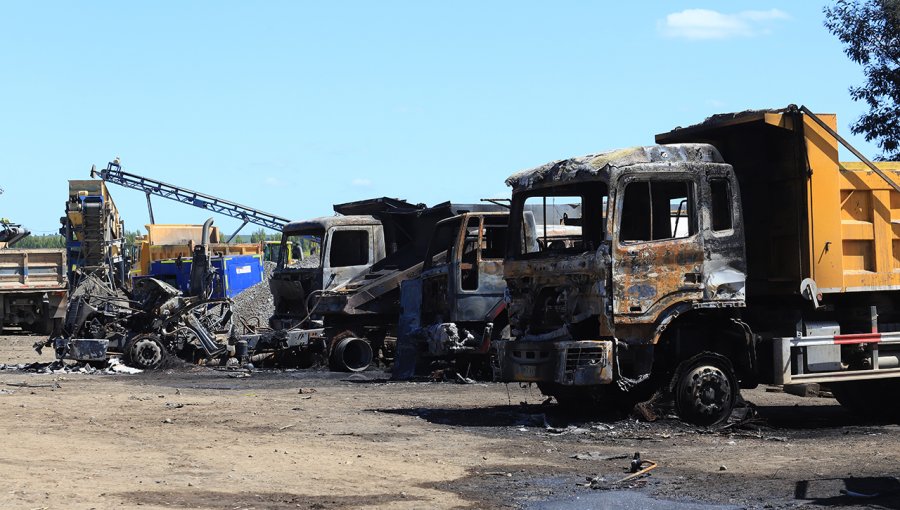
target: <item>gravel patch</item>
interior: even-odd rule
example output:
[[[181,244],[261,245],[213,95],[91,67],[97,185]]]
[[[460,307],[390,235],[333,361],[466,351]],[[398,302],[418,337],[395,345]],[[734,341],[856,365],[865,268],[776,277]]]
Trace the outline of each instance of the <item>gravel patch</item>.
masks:
[[[269,318],[274,314],[274,300],[268,285],[276,266],[274,262],[264,261],[263,266],[263,280],[259,283],[242,291],[233,298],[234,303],[233,308],[234,313],[249,325],[257,326],[257,319],[260,326],[267,327]]]

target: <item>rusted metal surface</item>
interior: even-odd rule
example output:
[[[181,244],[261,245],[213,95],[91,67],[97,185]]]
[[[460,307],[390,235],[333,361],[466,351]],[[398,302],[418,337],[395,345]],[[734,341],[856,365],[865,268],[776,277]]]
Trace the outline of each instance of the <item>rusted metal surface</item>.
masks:
[[[681,162],[701,162],[722,163],[723,161],[717,150],[709,144],[674,144],[663,146],[659,145],[635,147],[608,151],[584,156],[555,161],[531,169],[520,171],[507,178],[506,184],[513,188],[513,193],[555,184],[600,180],[606,182],[611,182],[613,170],[648,164],[655,164],[659,170],[664,170],[666,166]]]
[[[613,341],[520,341],[498,342],[499,379],[506,381],[539,382],[550,382],[566,385],[592,385],[607,384],[613,382]]]
[[[539,253],[509,252],[504,268],[509,291],[509,314],[513,341],[498,343],[501,377],[507,380],[552,382],[565,385],[600,384],[612,382],[612,377],[576,376],[559,372],[559,359],[569,342],[598,342],[612,366],[615,341],[636,346],[627,352],[636,375],[650,367],[639,359],[651,350],[636,347],[656,343],[669,323],[678,315],[694,309],[744,306],[746,270],[744,262],[743,226],[731,203],[725,227],[712,227],[710,178],[726,182],[735,201],[739,195],[737,184],[715,146],[691,143],[628,148],[558,161],[512,175],[506,182],[513,188],[512,214],[520,212],[527,197],[581,195],[583,216],[577,220],[576,238],[561,252],[544,248]],[[625,208],[626,187],[633,182],[645,186],[649,197],[645,211]],[[668,195],[654,196],[650,186],[683,186],[682,203],[669,205]],[[624,222],[650,222],[649,237],[636,236],[624,227]],[[543,361],[517,356],[515,352],[548,357]],[[653,234],[653,225],[660,227],[659,219],[667,233]],[[603,193],[603,208],[598,206],[601,197],[590,195]],[[601,187],[587,188],[595,182]]]

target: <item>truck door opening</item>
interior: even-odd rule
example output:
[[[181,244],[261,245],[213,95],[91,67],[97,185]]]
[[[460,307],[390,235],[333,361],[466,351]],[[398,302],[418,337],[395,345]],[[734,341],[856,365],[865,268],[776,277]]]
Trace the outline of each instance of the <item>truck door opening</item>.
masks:
[[[329,259],[330,267],[340,267],[359,266],[368,264],[369,260],[369,240],[368,231],[364,230],[337,230],[332,233],[330,255]]]
[[[635,242],[685,238],[695,234],[697,230],[695,208],[693,200],[692,183],[688,181],[636,181],[628,184],[625,189],[625,197],[623,202],[620,238],[623,242]]]

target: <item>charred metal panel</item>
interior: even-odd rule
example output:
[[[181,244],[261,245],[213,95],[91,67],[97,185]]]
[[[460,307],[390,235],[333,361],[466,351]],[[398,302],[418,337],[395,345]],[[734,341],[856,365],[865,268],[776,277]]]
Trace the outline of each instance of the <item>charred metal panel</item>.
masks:
[[[107,351],[109,344],[109,340],[105,339],[71,339],[57,338],[54,346],[57,353],[64,352],[63,359],[67,359],[79,361],[103,361],[107,359]]]
[[[400,315],[397,330],[397,348],[393,366],[392,378],[400,380],[410,379],[415,374],[416,362],[419,350],[419,340],[413,333],[420,328],[420,319],[423,302],[423,287],[421,279],[412,279],[401,282]]]
[[[605,243],[598,251],[575,255],[526,260],[505,260],[504,271],[510,295],[509,313],[512,336],[526,340],[538,338],[567,326],[590,320],[597,321],[598,330],[610,329],[611,319],[607,312],[608,292],[607,285],[610,262],[608,248]]]
[[[333,226],[327,230],[326,235],[322,268],[323,274],[323,282],[327,282],[328,287],[340,287],[364,272],[377,261],[376,257],[381,250],[376,249],[376,240],[383,243],[382,226],[366,225],[348,226]],[[358,241],[363,245],[358,247],[352,247],[341,245],[335,242],[339,235],[361,234]],[[339,257],[347,257],[340,251],[348,251],[352,249],[363,251],[355,262],[347,264],[336,263]],[[379,234],[376,238],[376,230]]]
[[[506,184],[512,187],[514,193],[530,189],[558,184],[602,180],[609,183],[612,169],[630,167],[639,165],[664,163],[668,165],[680,162],[699,162],[722,163],[722,156],[709,144],[684,143],[662,146],[658,145],[614,150],[553,162],[531,169],[515,173],[506,180]]]
[[[497,349],[500,366],[499,381],[552,382],[565,385],[598,385],[613,382],[613,348],[612,341],[559,341],[555,342],[539,341],[528,342],[520,341],[500,341],[493,343]]]

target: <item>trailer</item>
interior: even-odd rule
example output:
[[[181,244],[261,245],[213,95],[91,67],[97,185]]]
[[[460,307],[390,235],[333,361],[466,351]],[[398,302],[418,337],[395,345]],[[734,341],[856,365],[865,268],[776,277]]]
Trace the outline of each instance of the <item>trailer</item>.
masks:
[[[49,249],[18,249],[2,248],[0,252],[0,333],[4,326],[18,326],[40,334],[49,334],[53,330],[54,322],[64,317],[67,297],[66,258],[65,250]]]
[[[494,342],[498,352],[497,375],[500,380],[534,383],[565,406],[608,405],[615,401],[635,402],[654,394],[668,397],[683,420],[710,425],[726,420],[739,399],[739,388],[800,382],[828,383],[841,404],[865,414],[897,417],[898,408],[882,396],[900,390],[900,185],[900,167],[895,163],[839,163],[838,146],[846,143],[836,132],[836,118],[793,105],[783,109],[716,115],[699,124],[656,135],[657,145],[628,148],[558,161],[512,175],[507,182],[513,189],[510,231],[522,228],[524,207],[543,202],[579,204],[583,213],[564,222],[576,229],[569,243],[543,245],[533,251],[512,235],[503,266],[510,297],[511,340]]]

